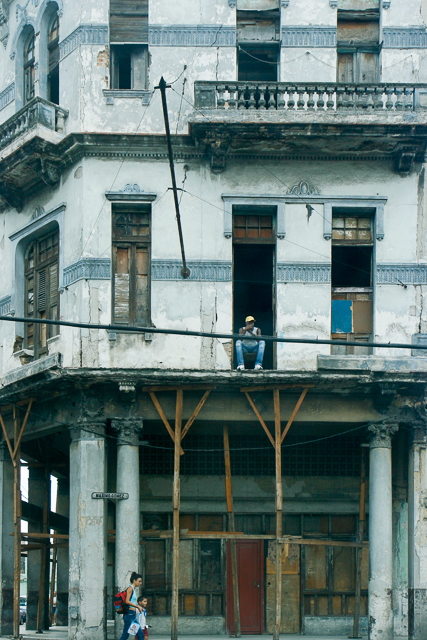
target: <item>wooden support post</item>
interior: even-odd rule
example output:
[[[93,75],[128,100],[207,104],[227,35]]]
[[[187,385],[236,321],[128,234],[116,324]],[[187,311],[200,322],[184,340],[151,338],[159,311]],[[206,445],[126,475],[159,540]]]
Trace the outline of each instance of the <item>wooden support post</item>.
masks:
[[[228,519],[228,527],[230,532],[235,532],[234,509],[233,510],[232,489],[231,472],[228,427],[225,424],[223,430],[225,464],[226,492]],[[232,576],[233,598],[235,637],[241,637],[240,611],[239,594],[237,555],[236,539],[231,539],[229,542],[231,553],[231,566]]]
[[[39,594],[37,616],[37,633],[43,633],[42,627],[43,627],[43,616],[45,592],[46,565],[48,548],[50,554],[50,549],[47,545],[43,545],[41,551],[41,564],[40,571]],[[45,476],[44,498],[43,509],[43,533],[48,534],[48,520],[49,504],[48,504],[50,493],[49,489],[50,477],[49,469],[45,469]]]
[[[282,593],[282,577],[281,573],[283,545],[279,540],[282,536],[282,482],[281,459],[281,441],[280,398],[280,393],[278,389],[274,389],[273,392],[275,421],[275,456],[276,478],[276,542],[275,546],[276,550],[276,578],[275,582],[276,588],[276,598],[275,625],[273,635],[273,640],[279,640],[281,621]]]
[[[182,419],[183,397],[183,389],[177,389],[174,446],[174,469],[173,492],[173,546],[172,569],[172,592],[171,615],[171,640],[177,640],[178,636],[178,617],[179,595],[178,589],[179,579],[179,521],[180,499],[180,459],[181,441]]]
[[[362,445],[361,454],[361,472],[360,495],[359,516],[357,538],[357,543],[362,543],[365,529],[365,522],[366,490],[367,486],[366,477],[366,446]],[[352,638],[360,638],[359,629],[361,590],[362,558],[363,550],[362,546],[361,547],[356,548],[356,573],[355,596],[354,618],[353,625],[353,633]]]
[[[19,411],[15,406],[13,409],[14,433],[15,455],[12,454],[12,462],[14,465],[14,582],[13,619],[13,638],[19,638],[20,609],[20,586],[21,564],[21,492],[20,488],[21,480],[20,457],[20,447],[15,447],[18,442],[19,432]]]

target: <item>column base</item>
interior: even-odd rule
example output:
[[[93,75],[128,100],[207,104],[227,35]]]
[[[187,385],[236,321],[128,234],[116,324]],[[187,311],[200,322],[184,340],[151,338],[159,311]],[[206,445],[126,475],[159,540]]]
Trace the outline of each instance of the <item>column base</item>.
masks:
[[[13,589],[3,588],[2,591],[2,612],[0,624],[0,632],[1,636],[8,636],[13,634]]]
[[[392,597],[392,589],[376,586],[371,583],[369,585],[369,607],[368,636],[369,640],[393,640],[393,620]]]
[[[427,624],[427,589],[416,588],[418,589],[410,588],[408,591],[408,636],[409,640],[424,640],[426,636]]]
[[[57,592],[56,617],[56,626],[68,626],[68,592]]]

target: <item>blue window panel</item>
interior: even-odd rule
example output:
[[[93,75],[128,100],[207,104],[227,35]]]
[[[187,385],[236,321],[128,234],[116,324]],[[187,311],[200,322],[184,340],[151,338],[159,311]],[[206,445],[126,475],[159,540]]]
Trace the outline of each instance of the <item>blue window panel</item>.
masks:
[[[331,333],[353,333],[353,301],[349,300],[332,300],[332,312]]]

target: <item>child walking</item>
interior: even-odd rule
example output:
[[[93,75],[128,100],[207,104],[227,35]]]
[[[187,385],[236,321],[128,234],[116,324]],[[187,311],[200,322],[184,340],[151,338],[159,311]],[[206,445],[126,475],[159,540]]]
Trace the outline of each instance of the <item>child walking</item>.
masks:
[[[137,618],[138,623],[139,623],[144,636],[144,640],[148,640],[148,626],[146,616],[147,598],[144,596],[140,596],[137,600],[138,605],[143,609]]]

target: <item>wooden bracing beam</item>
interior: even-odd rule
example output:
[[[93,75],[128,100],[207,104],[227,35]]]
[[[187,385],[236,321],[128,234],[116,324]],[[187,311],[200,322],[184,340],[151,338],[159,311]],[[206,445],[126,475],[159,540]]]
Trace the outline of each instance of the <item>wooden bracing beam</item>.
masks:
[[[178,389],[176,401],[174,455],[173,503],[173,540],[172,563],[172,587],[171,610],[171,640],[177,640],[178,636],[179,589],[179,536],[180,488],[180,457],[181,441],[182,423],[183,393],[182,389]]]
[[[205,391],[205,392],[186,424],[182,431],[182,440],[188,432],[194,422],[212,390],[213,389],[209,389]]]
[[[172,440],[175,444],[175,435],[171,427],[155,394],[153,391],[149,391],[150,398],[151,398],[168,432]],[[180,447],[180,455],[183,455],[182,447]]]

